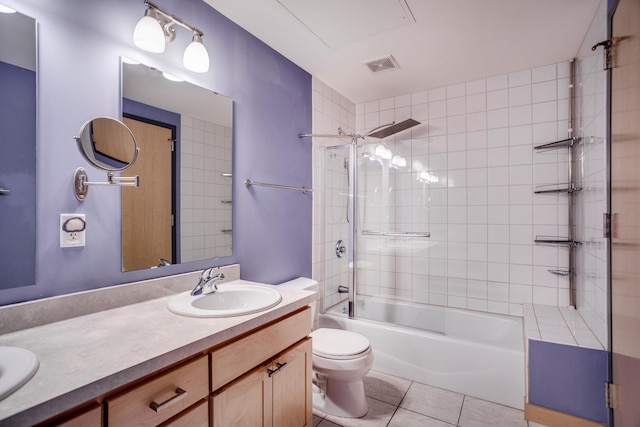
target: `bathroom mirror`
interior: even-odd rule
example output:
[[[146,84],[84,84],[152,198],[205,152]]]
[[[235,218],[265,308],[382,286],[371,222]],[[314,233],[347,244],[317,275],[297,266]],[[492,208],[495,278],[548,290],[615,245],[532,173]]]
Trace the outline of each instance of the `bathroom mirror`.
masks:
[[[20,13],[0,13],[0,194],[0,234],[2,242],[0,246],[0,290],[35,284],[36,232],[36,159],[37,65],[37,22],[32,18]]]
[[[131,129],[140,148],[140,153],[135,164],[127,173],[140,175],[140,188],[134,193],[122,191],[122,261],[123,271],[160,267],[171,264],[232,256],[232,99],[187,82],[171,80],[160,70],[122,58],[122,120]]]
[[[121,171],[129,167],[135,163],[139,151],[133,134],[129,128],[123,123],[118,120],[107,117],[99,117],[88,121],[83,124],[80,130],[79,135],[75,138],[80,152],[87,161],[95,167],[107,171]]]

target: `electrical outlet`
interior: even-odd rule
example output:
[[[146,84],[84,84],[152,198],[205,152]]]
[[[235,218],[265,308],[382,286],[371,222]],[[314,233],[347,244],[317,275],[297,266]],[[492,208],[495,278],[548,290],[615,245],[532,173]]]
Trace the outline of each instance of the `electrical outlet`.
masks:
[[[85,246],[85,239],[86,227],[85,214],[60,214],[60,247],[80,247]]]

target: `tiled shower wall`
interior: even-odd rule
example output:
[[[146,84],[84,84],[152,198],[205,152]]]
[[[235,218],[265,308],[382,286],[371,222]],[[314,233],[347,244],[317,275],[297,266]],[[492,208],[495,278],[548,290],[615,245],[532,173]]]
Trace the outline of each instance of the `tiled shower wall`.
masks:
[[[227,127],[182,115],[181,120],[181,178],[180,222],[181,262],[185,262],[232,255],[232,205],[231,178],[223,177],[219,171],[232,171],[232,129]]]
[[[608,211],[606,143],[606,84],[602,48],[592,51],[591,47],[607,38],[606,17],[606,2],[602,1],[577,56],[576,67],[575,119],[576,135],[582,137],[581,143],[574,148],[574,159],[575,169],[578,173],[578,185],[584,189],[575,196],[575,210],[576,238],[584,243],[576,250],[576,272],[577,306],[579,312],[603,346],[607,349],[608,341],[607,318],[608,314],[607,281],[607,242],[602,232],[603,213]]]
[[[338,286],[348,284],[348,257],[338,258],[335,253],[335,246],[338,239],[348,240],[348,224],[346,218],[346,196],[348,185],[344,163],[345,149],[325,151],[324,147],[336,146],[349,143],[350,139],[315,138],[304,142],[313,144],[313,163],[314,167],[313,184],[314,189],[313,198],[313,231],[314,240],[313,255],[313,278],[320,283],[320,309],[334,305],[347,296],[338,292]],[[313,90],[313,134],[337,134],[339,128],[349,135],[355,131],[355,105],[337,92],[314,77],[312,82]]]
[[[407,251],[408,239],[396,239],[391,246],[397,250],[365,254],[374,258],[365,275],[365,292],[420,302],[508,314],[522,315],[522,303],[529,303],[566,306],[568,302],[568,281],[564,278],[550,274],[547,269],[568,269],[568,249],[533,244],[536,235],[567,236],[568,206],[566,195],[533,195],[536,185],[567,183],[567,150],[534,153],[533,146],[566,138],[568,125],[569,91],[569,63],[561,63],[372,102],[356,106],[357,131],[362,134],[379,125],[412,117],[424,124],[384,141],[388,149],[406,158],[408,166],[390,170],[389,186],[382,186],[374,179],[365,195],[365,209],[381,207],[373,193],[394,193],[394,207],[388,206],[388,229],[402,231],[428,231],[432,234],[427,247]],[[378,163],[378,169],[384,174],[385,165]]]
[[[314,133],[335,133],[339,125],[347,132],[365,133],[379,125],[412,117],[423,124],[382,141],[391,152],[405,158],[407,166],[389,167],[389,161],[374,158],[376,141],[369,138],[359,157],[360,175],[360,228],[387,231],[430,231],[431,237],[426,240],[395,238],[359,237],[359,292],[433,304],[517,315],[522,315],[521,303],[567,306],[569,301],[567,279],[550,274],[547,269],[568,269],[568,249],[534,244],[535,235],[566,236],[568,232],[568,203],[565,195],[533,195],[536,185],[567,183],[568,169],[566,149],[535,154],[532,146],[567,138],[570,65],[566,62],[356,105],[314,78]],[[340,162],[333,162],[332,172],[323,169],[325,153],[317,147],[349,141],[314,139],[314,181],[314,277],[325,284],[324,304],[330,306],[341,298],[336,293],[346,267],[333,253],[336,234],[346,233],[347,227],[340,214],[332,215],[336,223],[324,223],[325,173],[335,173],[334,185],[346,187],[346,174]]]

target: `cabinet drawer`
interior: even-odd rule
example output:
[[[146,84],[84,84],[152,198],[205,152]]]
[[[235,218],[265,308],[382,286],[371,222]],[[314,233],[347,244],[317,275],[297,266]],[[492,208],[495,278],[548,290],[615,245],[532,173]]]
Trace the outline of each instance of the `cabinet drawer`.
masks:
[[[59,427],[102,427],[102,407],[96,403],[90,408],[66,418],[60,421],[51,423],[48,422],[44,425]]]
[[[209,405],[207,400],[204,400],[199,403],[188,409],[188,410],[163,424],[161,427],[209,427]]]
[[[309,307],[284,319],[261,329],[211,352],[211,378],[212,392],[266,361],[302,339],[310,333],[311,323],[311,309]]]
[[[108,426],[155,426],[165,421],[207,396],[208,392],[208,357],[204,355],[192,361],[161,374],[146,382],[131,388],[105,400],[107,411]]]

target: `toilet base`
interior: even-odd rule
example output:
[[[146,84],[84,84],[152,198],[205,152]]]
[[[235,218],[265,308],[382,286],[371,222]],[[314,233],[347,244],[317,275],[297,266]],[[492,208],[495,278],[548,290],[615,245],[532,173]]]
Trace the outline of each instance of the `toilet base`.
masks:
[[[320,389],[313,392],[313,407],[318,410],[328,414],[341,417],[358,418],[364,416],[368,412],[368,408],[365,396],[364,387],[362,380],[348,381],[344,381],[331,378],[326,380],[325,389],[326,392]]]

